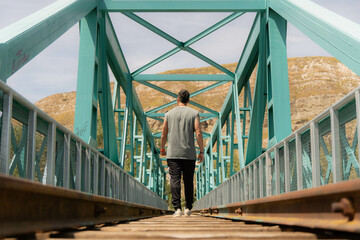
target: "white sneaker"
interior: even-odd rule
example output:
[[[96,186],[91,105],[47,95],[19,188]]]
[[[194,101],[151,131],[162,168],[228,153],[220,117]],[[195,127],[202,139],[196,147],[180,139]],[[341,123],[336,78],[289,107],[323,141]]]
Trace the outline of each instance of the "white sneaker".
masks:
[[[191,210],[190,210],[186,208],[184,211],[184,215],[185,217],[189,217],[191,214],[192,213]]]
[[[182,216],[182,212],[181,209],[177,209],[173,215],[173,217],[181,217]]]

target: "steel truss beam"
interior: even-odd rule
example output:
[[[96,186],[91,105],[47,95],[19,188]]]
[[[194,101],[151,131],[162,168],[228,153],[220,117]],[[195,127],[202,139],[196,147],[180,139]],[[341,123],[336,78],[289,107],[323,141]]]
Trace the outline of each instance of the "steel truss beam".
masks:
[[[220,65],[193,49],[189,47],[192,44],[203,38],[209,34],[227,24],[243,14],[244,13],[234,13],[217,23],[195,36],[184,43],[179,41],[173,37],[136,15],[132,13],[122,13],[125,15],[151,31],[167,40],[177,46],[177,47],[171,50],[154,60],[132,73],[132,76],[135,76],[155,65],[178,52],[182,50],[186,51],[203,61],[223,72],[231,77],[234,77],[234,74],[232,72]]]
[[[133,80],[138,82],[149,81],[220,81],[229,82],[234,80],[235,79],[227,75],[221,75],[201,74],[143,74],[139,75],[133,76]]]
[[[311,1],[307,0],[300,1],[292,0],[271,0],[269,6],[272,9],[296,27],[314,41],[339,60],[357,74],[360,75],[360,25],[353,22]]]
[[[262,153],[262,145],[263,133],[263,125],[265,109],[267,104],[268,128],[268,149],[292,133],[291,122],[290,107],[289,84],[287,66],[286,43],[286,20],[271,10],[266,14],[262,14],[260,33],[260,47],[258,69],[254,97],[254,104],[251,113],[247,150],[246,153],[246,164],[248,164]]]
[[[58,1],[42,10],[11,25],[5,28],[0,31],[0,79],[6,82],[7,79],[25,65],[38,54],[46,48],[92,10],[96,7],[96,0],[65,0],[63,1]]]
[[[240,95],[240,91],[247,83],[252,72],[257,62],[258,53],[259,49],[259,42],[260,22],[260,18],[259,13],[255,19],[253,24],[248,38],[238,64],[235,74],[236,78],[235,81],[237,85],[239,90]],[[229,88],[229,91],[227,95],[224,103],[221,109],[221,117],[218,121],[222,122],[220,125],[216,124],[213,130],[211,140],[213,145],[217,139],[218,127],[222,127],[225,123],[229,114],[232,110],[233,98],[233,90]]]
[[[141,146],[142,156],[136,167],[139,168],[141,176],[137,176],[142,183],[150,189],[165,198],[164,192],[165,184],[165,172],[163,166],[161,166],[153,135],[151,131],[141,104],[135,89],[132,83],[132,79],[125,59],[121,49],[109,16],[106,13],[106,21],[107,53],[109,65],[118,83],[122,88],[127,97],[126,104],[126,108],[124,114],[124,123],[121,146],[120,166],[125,167],[125,153],[127,149],[127,127],[130,126],[130,146],[131,163],[130,172],[134,172],[134,142],[133,125],[137,122],[133,120],[133,112],[135,113],[137,121],[139,122],[142,127],[143,132],[142,137],[142,142]],[[150,153],[147,152],[149,148]]]
[[[139,99],[135,89],[131,84],[132,88],[127,85],[130,80],[131,82],[131,76],[123,54],[114,30],[110,19],[108,15],[106,15],[106,33],[108,44],[107,52],[109,65],[118,83],[122,88],[126,95],[130,90],[132,93],[132,100],[133,110],[137,118],[141,122],[146,117]],[[146,138],[150,146],[155,146],[150,128],[147,122],[145,127],[146,134]]]
[[[152,88],[159,91],[172,97],[177,98],[177,94],[171,92],[167,90],[152,84],[147,82],[139,82],[144,85]],[[217,112],[207,107],[193,101],[190,101],[189,104],[193,105],[210,112],[217,115]],[[214,88],[223,84],[225,83],[221,82],[220,84],[214,84],[205,88],[202,89],[196,92],[199,92],[195,95],[197,95],[204,92]],[[176,103],[176,101],[173,101],[172,103],[171,101],[171,105]],[[157,109],[159,110],[164,109],[161,107]],[[155,111],[150,110],[153,112]]]
[[[266,6],[265,0],[243,0],[235,1],[231,0],[219,1],[211,1],[201,0],[187,1],[177,0],[173,1],[167,0],[168,1],[150,0],[141,0],[136,2],[129,0],[103,0],[100,4],[100,9],[104,11],[115,12],[228,12],[251,11],[260,11],[265,10]]]
[[[241,168],[243,168],[245,164],[243,153],[242,134],[240,124],[240,117],[238,101],[238,96],[240,92],[248,83],[251,74],[258,60],[260,24],[260,13],[255,18],[249,35],[235,72],[235,79],[232,87],[230,88],[220,112],[219,117],[210,136],[209,142],[205,149],[205,160],[198,169],[203,169],[196,172],[197,179],[200,179],[204,176],[211,178],[205,182],[198,183],[197,192],[198,200],[222,182],[226,180],[227,175],[225,167],[227,158],[222,151],[223,141],[224,137],[228,138],[228,136],[221,136],[222,128],[225,123],[229,121],[229,114],[233,111],[231,126],[230,142],[226,143],[225,146],[230,146],[230,156],[233,156],[232,150],[237,147],[239,151],[239,163]],[[233,135],[235,134],[234,123],[236,117],[238,143],[235,145]],[[216,142],[217,148],[217,152],[212,152]],[[230,168],[230,177],[234,170]],[[233,166],[230,162],[230,167],[234,167]],[[215,168],[214,165],[214,161],[216,161]]]

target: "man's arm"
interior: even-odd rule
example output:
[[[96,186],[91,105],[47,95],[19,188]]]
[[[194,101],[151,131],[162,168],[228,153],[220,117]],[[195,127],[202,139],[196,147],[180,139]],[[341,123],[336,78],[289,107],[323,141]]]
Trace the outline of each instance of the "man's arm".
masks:
[[[203,141],[203,137],[202,135],[200,121],[198,117],[195,120],[195,128],[196,138],[198,143],[199,149],[200,147],[200,152],[198,156],[198,162],[201,163],[204,159],[204,154]]]
[[[161,155],[166,155],[165,147],[167,139],[168,131],[168,124],[166,119],[165,118],[163,125],[161,139],[161,147],[160,152],[161,150]]]

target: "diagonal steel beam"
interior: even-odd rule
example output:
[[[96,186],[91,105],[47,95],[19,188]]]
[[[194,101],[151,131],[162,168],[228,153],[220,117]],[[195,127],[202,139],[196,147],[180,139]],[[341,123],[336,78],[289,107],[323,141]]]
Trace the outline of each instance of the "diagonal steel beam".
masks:
[[[232,14],[226,18],[214,25],[184,43],[179,41],[155,26],[133,13],[123,12],[123,14],[130,18],[151,31],[167,40],[178,47],[171,50],[137,70],[133,73],[133,77],[134,76],[166,59],[181,50],[184,50],[220,70],[232,77],[234,77],[233,73],[205,56],[191,48],[189,46],[194,43],[216,30],[235,19],[244,13],[236,13]]]
[[[136,116],[139,121],[143,121],[146,117],[136,91],[133,86],[130,90],[127,84],[130,81],[132,81],[130,73],[122,51],[117,38],[112,23],[107,13],[106,16],[106,34],[108,42],[107,46],[108,60],[109,65],[116,79],[122,88],[125,94],[132,90],[132,98],[133,110]],[[153,140],[151,129],[146,120],[145,128],[146,134],[146,138],[148,142],[151,147],[155,147],[154,138]]]
[[[245,13],[243,12],[235,12],[237,13],[233,13],[225,18],[206,29],[188,40],[184,43],[184,47],[187,47],[195,43],[215,31],[239,17]]]
[[[190,98],[193,97],[194,97],[206,91],[208,91],[222,85],[226,83],[227,82],[218,82],[194,92],[195,93],[190,94]],[[172,101],[149,111],[146,113],[153,113],[170,106],[177,103],[175,102],[177,101]],[[170,97],[171,96],[172,96],[176,98],[177,97],[177,94],[171,93]],[[214,110],[210,109],[211,111],[208,112],[216,113],[218,113]],[[151,83],[147,83],[148,85],[147,86],[151,87],[150,84]],[[190,104],[192,104],[195,102],[190,101]],[[173,96],[172,94],[176,95],[176,96]]]
[[[339,60],[357,74],[360,75],[360,25],[353,22],[311,1],[307,0],[298,1],[292,0],[271,0],[269,6],[273,10],[279,14],[327,51]]]
[[[238,94],[240,94],[241,90],[245,85],[248,81],[252,72],[256,65],[258,57],[259,49],[259,43],[260,21],[260,14],[258,13],[254,21],[246,43],[244,49],[240,58],[238,66],[235,74],[236,78],[235,80],[239,90]],[[232,107],[233,96],[233,92],[231,88],[230,88],[223,105],[221,111],[221,118],[216,121],[221,121],[221,127],[226,123],[227,117],[231,111]],[[215,143],[218,136],[217,136],[219,124],[215,124],[212,134],[211,140],[209,141],[208,146]]]
[[[172,97],[177,98],[177,94],[171,92],[167,90],[150,83],[146,82],[139,82],[142,84],[152,88],[159,91]],[[213,113],[216,114],[217,114],[217,112],[211,109],[193,101],[190,101],[189,103],[200,108]],[[168,106],[170,106],[176,103],[176,99],[175,101],[170,102]],[[158,111],[166,107],[160,107],[159,106]],[[147,113],[153,113],[154,111],[152,110]],[[163,105],[164,106],[168,104]]]
[[[85,16],[93,9],[96,7],[97,0],[64,0],[62,1],[58,1],[36,13],[0,30],[0,79],[4,81],[25,65],[38,54],[46,48]]]
[[[214,67],[223,72],[231,77],[235,77],[234,73],[230,71],[224,67],[210,59],[197,51],[189,47],[185,47],[184,50],[195,56],[205,62]]]
[[[168,58],[182,50],[181,49],[177,47],[173,49],[162,55],[155,59],[143,66],[138,69],[132,73],[133,78],[134,77],[150,68],[155,65],[163,61]]]

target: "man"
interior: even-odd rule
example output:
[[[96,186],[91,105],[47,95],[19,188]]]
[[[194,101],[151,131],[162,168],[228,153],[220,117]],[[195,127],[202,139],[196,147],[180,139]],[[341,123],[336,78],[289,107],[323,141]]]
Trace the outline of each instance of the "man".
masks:
[[[193,202],[193,194],[194,190],[193,181],[196,157],[196,153],[194,139],[194,132],[195,132],[200,152],[198,156],[198,162],[201,163],[204,158],[203,139],[200,125],[199,112],[187,106],[190,95],[187,90],[181,90],[178,94],[177,100],[178,106],[166,113],[162,131],[161,142],[161,155],[166,156],[169,169],[171,190],[172,194],[172,203],[175,210],[174,217],[180,217],[182,214],[180,197],[181,199],[181,173],[183,176],[185,195],[186,207],[184,211],[184,216],[190,216]],[[168,143],[167,154],[165,150],[165,145],[168,138]]]

